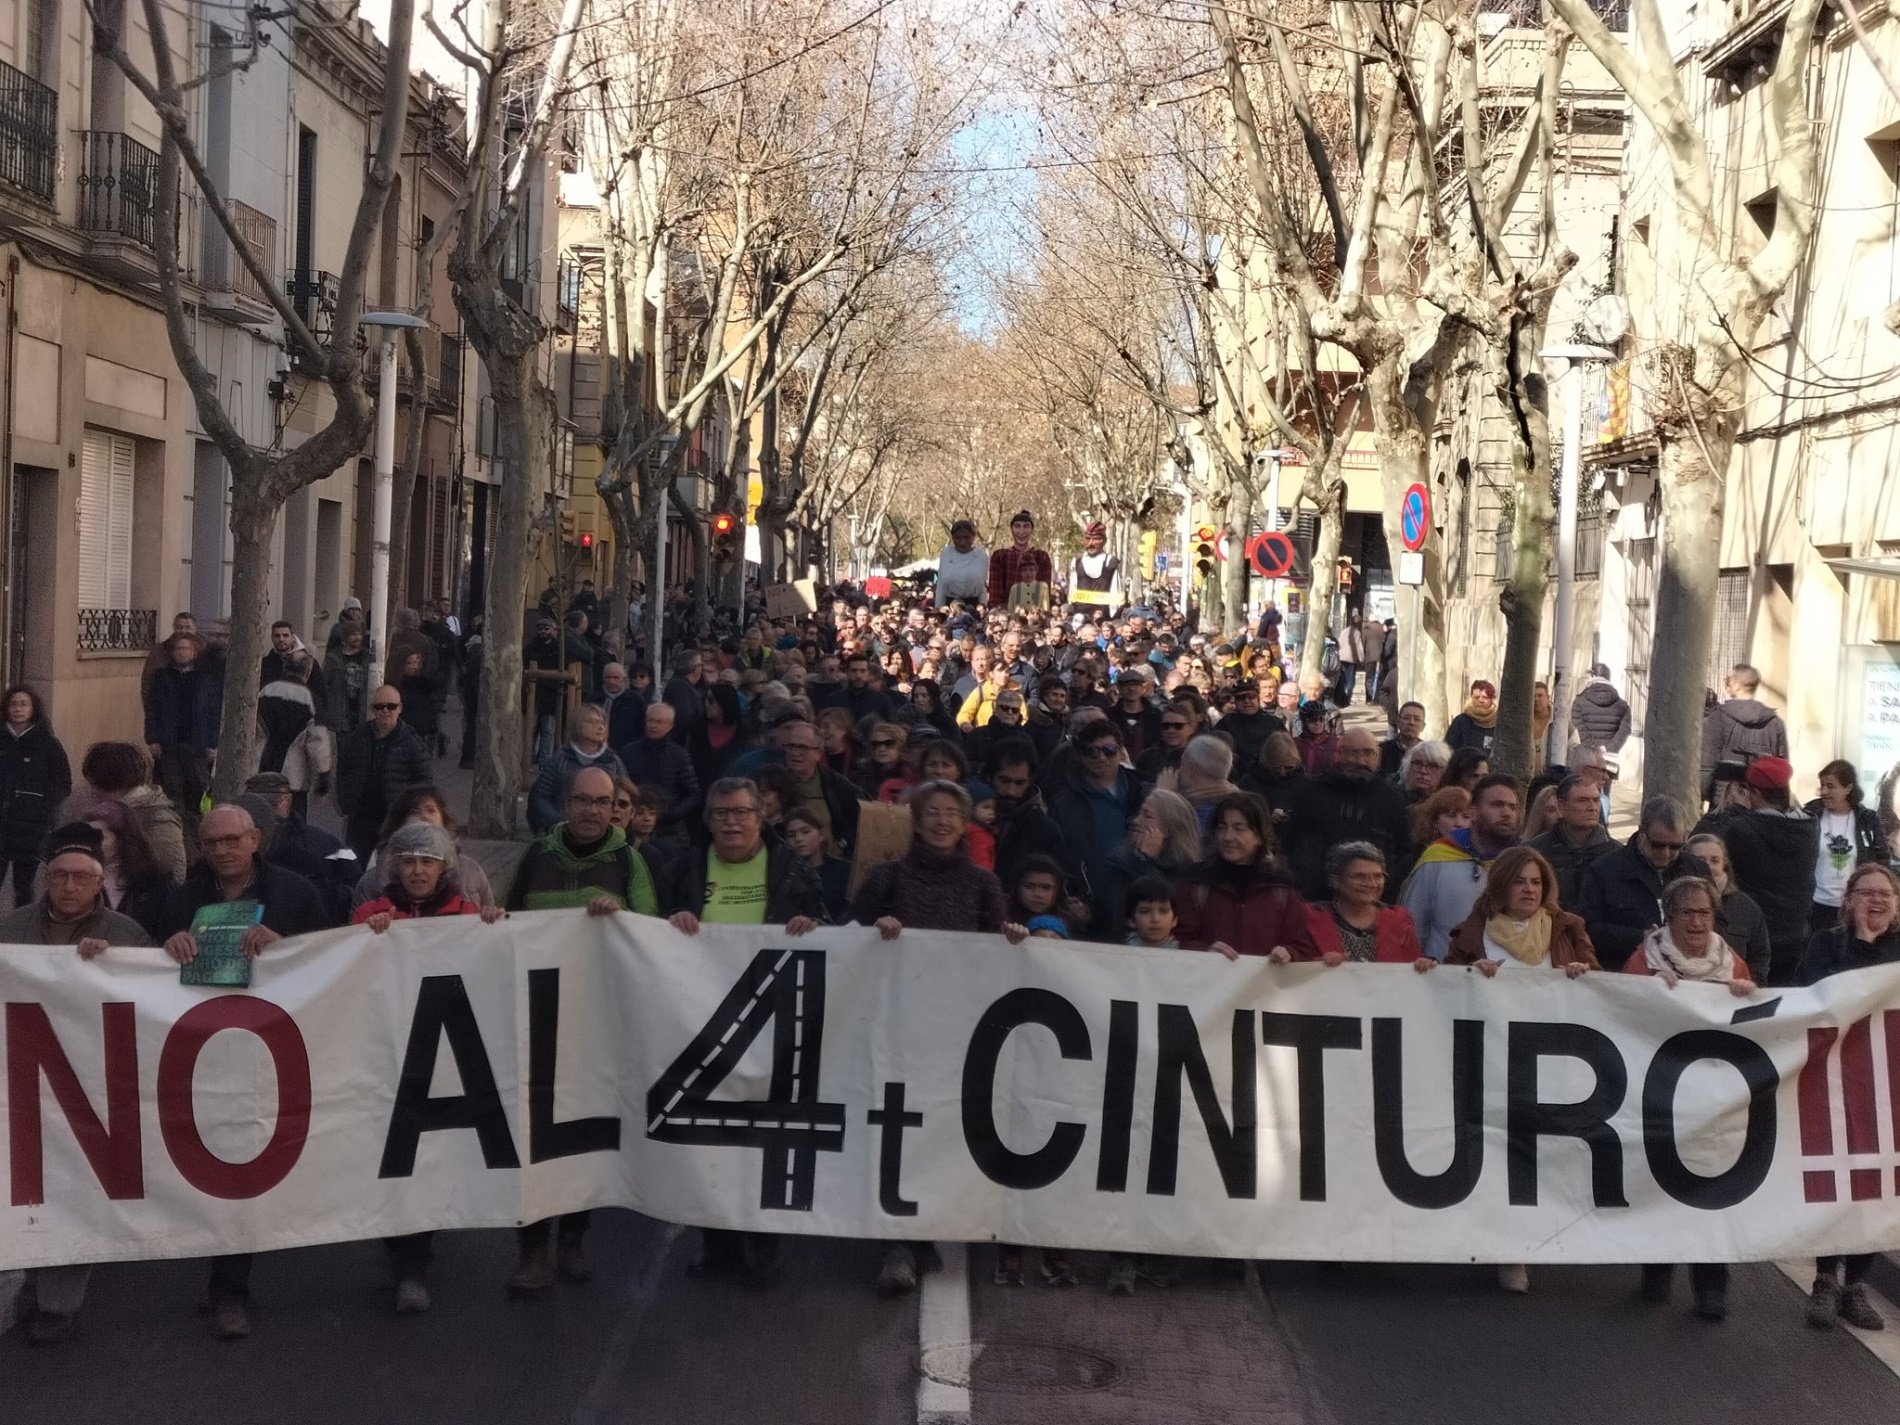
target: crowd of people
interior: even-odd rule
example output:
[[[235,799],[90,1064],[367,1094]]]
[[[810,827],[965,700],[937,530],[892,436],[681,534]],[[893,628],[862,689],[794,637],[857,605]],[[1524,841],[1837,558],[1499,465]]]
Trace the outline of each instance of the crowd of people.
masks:
[[[1704,810],[1653,797],[1626,838],[1608,832],[1609,782],[1632,721],[1605,668],[1594,668],[1571,710],[1575,744],[1527,786],[1489,766],[1498,690],[1483,680],[1439,736],[1386,672],[1368,682],[1384,718],[1346,717],[1324,672],[1302,678],[1271,603],[1250,627],[1210,636],[1170,607],[1132,607],[1097,525],[1061,585],[1025,511],[1006,547],[985,555],[966,521],[954,527],[934,589],[874,602],[849,592],[802,618],[751,617],[736,636],[675,647],[663,684],[593,646],[584,608],[540,620],[551,670],[580,664],[581,706],[546,705],[528,814],[534,837],[500,893],[467,855],[429,764],[445,752],[442,693],[469,651],[446,608],[398,622],[385,687],[350,669],[363,639],[360,615],[340,619],[322,669],[285,624],[263,671],[268,708],[263,764],[240,798],[200,816],[205,754],[217,741],[206,646],[182,624],[154,657],[145,746],[105,742],[85,751],[75,798],[65,754],[30,689],[8,689],[0,761],[0,821],[19,908],[0,930],[0,942],[70,944],[84,957],[145,944],[190,961],[195,912],[219,900],[261,904],[245,953],[320,926],[531,910],[660,916],[689,936],[706,924],[867,925],[888,941],[913,930],[956,931],[1302,962],[1384,964],[1416,972],[1637,974],[1668,994],[1691,981],[1738,995],[1900,960],[1900,880],[1852,765],[1829,762],[1803,806],[1778,720],[1759,703],[1756,671],[1737,666],[1709,716]],[[588,1275],[585,1212],[522,1228],[509,1290],[528,1297]],[[1819,1263],[1807,1319],[1879,1327],[1862,1257]],[[769,1287],[779,1275],[773,1236],[707,1231],[694,1271]],[[35,1272],[30,1331],[50,1343],[72,1331],[89,1268]],[[212,1263],[207,1299],[219,1336],[249,1334],[248,1257]],[[430,1239],[427,1233],[388,1242],[398,1312],[427,1310]],[[895,1243],[875,1283],[887,1296],[912,1291],[935,1257],[928,1243]],[[1691,1263],[1695,1310],[1714,1321],[1727,1314],[1727,1269]],[[1169,1277],[1165,1264],[1113,1257],[1105,1285],[1116,1296]],[[307,800],[333,777],[343,838],[310,825]],[[1039,1276],[1054,1287],[1080,1279],[1065,1253],[1040,1253]],[[1640,1274],[1644,1299],[1667,1301],[1673,1268],[1651,1263]],[[1024,1247],[1001,1248],[997,1284],[1026,1281]],[[1504,1266],[1501,1287],[1529,1291],[1527,1270]]]

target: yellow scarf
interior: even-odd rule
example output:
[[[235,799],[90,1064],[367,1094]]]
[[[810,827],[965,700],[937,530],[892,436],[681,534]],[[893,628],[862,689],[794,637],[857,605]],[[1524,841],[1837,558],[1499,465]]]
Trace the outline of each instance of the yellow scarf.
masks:
[[[1463,710],[1464,714],[1469,717],[1482,728],[1491,729],[1495,727],[1498,709],[1495,701],[1489,709],[1480,710],[1473,699],[1468,701]]]
[[[1504,914],[1494,915],[1486,921],[1485,936],[1508,953],[1515,960],[1526,965],[1542,965],[1548,956],[1552,931],[1552,918],[1547,910],[1540,908],[1530,921],[1520,924]]]

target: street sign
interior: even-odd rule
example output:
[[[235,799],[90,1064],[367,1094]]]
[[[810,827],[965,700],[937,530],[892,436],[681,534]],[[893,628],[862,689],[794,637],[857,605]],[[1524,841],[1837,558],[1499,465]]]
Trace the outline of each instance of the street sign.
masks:
[[[1397,568],[1397,580],[1400,585],[1413,586],[1421,586],[1424,581],[1424,562],[1422,553],[1414,549],[1400,552]]]
[[[1168,551],[1162,550],[1157,550],[1154,556],[1154,563],[1157,574],[1165,574],[1170,566],[1170,555]]]
[[[1429,492],[1423,483],[1414,483],[1406,489],[1401,499],[1400,518],[1402,544],[1407,551],[1421,550],[1429,532],[1431,504]]]
[[[1246,552],[1249,561],[1257,573],[1268,578],[1282,578],[1291,572],[1297,554],[1291,539],[1284,533],[1276,530],[1263,532],[1249,542]]]

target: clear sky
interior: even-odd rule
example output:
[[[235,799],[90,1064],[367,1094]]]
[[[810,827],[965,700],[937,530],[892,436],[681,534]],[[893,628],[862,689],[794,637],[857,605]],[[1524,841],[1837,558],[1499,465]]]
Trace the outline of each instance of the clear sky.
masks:
[[[995,280],[1022,265],[1029,247],[1019,226],[1023,215],[1032,210],[1038,178],[1027,163],[1033,151],[1033,115],[998,99],[986,105],[978,117],[957,136],[953,148],[956,162],[963,167],[965,241],[949,266],[959,321],[968,334],[989,335],[1000,321],[996,300]]]

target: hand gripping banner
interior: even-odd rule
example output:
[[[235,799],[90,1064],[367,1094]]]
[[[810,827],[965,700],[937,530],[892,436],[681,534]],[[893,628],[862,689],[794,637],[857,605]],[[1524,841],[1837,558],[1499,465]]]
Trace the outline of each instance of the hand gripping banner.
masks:
[[[707,926],[691,938],[652,918],[567,913],[399,923],[383,936],[344,930],[272,946],[244,992],[185,987],[160,951],[114,951],[88,964],[64,948],[0,948],[0,1123],[5,1129],[0,1268],[269,1249],[444,1228],[502,1227],[587,1207],[619,1205],[683,1224],[874,1238],[987,1240],[1172,1254],[1387,1261],[1635,1262],[1775,1259],[1900,1247],[1900,970],[1846,974],[1814,989],[1731,996],[1721,987],[1505,968],[1491,981],[1467,970],[1231,964],[1215,955],[907,931],[893,943],[857,927],[790,939],[778,930]]]

